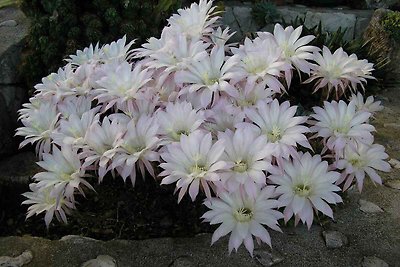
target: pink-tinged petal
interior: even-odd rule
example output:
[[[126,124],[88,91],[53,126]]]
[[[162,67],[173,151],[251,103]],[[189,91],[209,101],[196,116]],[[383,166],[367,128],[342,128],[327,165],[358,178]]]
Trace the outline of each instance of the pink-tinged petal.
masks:
[[[215,230],[215,231],[212,236],[211,244],[213,244],[221,237],[226,235],[232,231],[235,226],[235,224],[233,220],[228,220],[224,222]]]
[[[329,205],[324,201],[321,198],[317,197],[310,197],[310,200],[315,208],[323,213],[328,216],[332,218],[333,218],[333,212]]]
[[[195,202],[195,199],[198,193],[199,189],[199,183],[200,185],[199,179],[194,179],[189,188],[189,194],[193,202],[194,200]]]

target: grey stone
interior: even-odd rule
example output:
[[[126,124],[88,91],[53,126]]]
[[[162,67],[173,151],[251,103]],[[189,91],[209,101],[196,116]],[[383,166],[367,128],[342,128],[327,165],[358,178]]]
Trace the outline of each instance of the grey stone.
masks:
[[[347,14],[339,12],[325,13],[320,12],[308,11],[306,14],[305,25],[308,27],[312,27],[322,22],[322,30],[328,32],[332,32],[336,31],[341,27],[342,29],[347,28],[346,33],[344,37],[346,40],[350,40],[354,38],[354,34],[356,22],[356,16],[353,14]]]
[[[14,20],[8,20],[4,21],[0,23],[0,27],[14,27],[18,25],[18,23]]]
[[[399,169],[400,167],[400,161],[396,159],[391,158],[388,162],[393,168]]]
[[[28,250],[26,251],[25,251],[20,255],[16,257],[5,256],[1,256],[0,259],[0,267],[19,267],[24,265],[30,263],[33,257],[32,252]]]
[[[392,180],[388,180],[384,182],[384,185],[393,189],[395,189],[400,190],[400,180],[396,179],[397,180],[393,179]]]
[[[358,17],[356,21],[355,28],[355,32],[354,37],[357,38],[362,38],[363,35],[368,26],[370,21],[370,17],[368,18],[360,18]]]
[[[362,261],[362,267],[389,267],[389,266],[386,262],[379,258],[375,256],[367,256],[369,257],[364,257]]]
[[[323,235],[327,248],[339,248],[344,246],[348,244],[348,238],[342,233],[338,231],[323,231]]]
[[[20,82],[18,71],[20,65],[21,59],[21,52],[25,42],[25,39],[28,33],[29,23],[28,19],[25,16],[19,9],[11,7],[7,8],[0,9],[0,17],[5,19],[7,21],[11,21],[13,20],[18,24],[13,27],[0,27],[0,40],[2,40],[0,43],[0,84],[15,84]]]
[[[94,259],[87,261],[80,266],[83,267],[116,267],[117,265],[117,264],[116,260],[112,257],[108,255],[99,255]]]
[[[385,8],[390,8],[394,6],[400,6],[400,1],[398,0],[365,0],[365,2],[368,8],[372,9]]]
[[[379,206],[372,202],[361,199],[359,200],[360,210],[366,213],[379,213],[384,212]]]
[[[263,266],[272,266],[277,264],[283,261],[283,257],[276,251],[272,251],[265,249],[255,249],[253,253],[254,253],[254,258],[257,262]]]
[[[281,7],[283,8],[278,8],[278,9],[281,19],[287,23],[289,23],[296,20],[296,18],[298,19],[302,19],[304,20],[306,16],[306,10],[300,9],[293,9],[285,7]]]
[[[172,264],[169,266],[174,267],[194,267],[199,265],[197,264],[193,261],[192,257],[188,256],[181,256],[174,260]]]
[[[233,14],[236,19],[237,22],[242,36],[246,36],[246,34],[257,31],[258,29],[257,25],[256,24],[252,18],[251,11],[252,13],[252,8],[247,6],[236,6],[234,7],[233,8]]]
[[[92,238],[82,236],[74,235],[66,235],[68,236],[63,236],[60,240],[60,241],[65,242],[70,242],[76,244],[83,244],[89,242],[98,242],[100,241]]]

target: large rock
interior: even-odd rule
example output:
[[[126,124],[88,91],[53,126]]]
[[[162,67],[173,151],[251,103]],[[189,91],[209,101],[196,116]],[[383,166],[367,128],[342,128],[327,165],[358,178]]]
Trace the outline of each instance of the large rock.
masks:
[[[27,35],[29,26],[29,22],[25,15],[18,9],[11,7],[0,9],[0,24],[3,23],[0,27],[0,76],[0,84],[15,84],[20,83],[19,70],[21,59],[21,51],[25,43],[25,39]],[[15,23],[8,23],[13,22]]]
[[[387,8],[398,7],[400,6],[400,1],[398,0],[365,0],[367,7],[371,9]]]
[[[353,39],[354,35],[355,28],[356,22],[356,16],[353,14],[348,14],[337,12],[328,14],[324,12],[317,12],[307,11],[306,16],[305,25],[308,27],[312,27],[319,24],[321,21],[323,31],[332,32],[336,31],[340,28],[347,28],[346,34],[345,34],[344,38],[348,40]]]
[[[327,32],[332,32],[336,31],[340,28],[348,28],[344,38],[349,41],[355,37],[361,37],[367,27],[372,16],[372,11],[368,10],[341,10],[329,8],[323,8],[315,9],[298,6],[286,6],[277,8],[280,18],[275,22],[288,24],[298,19],[304,20],[307,27],[313,27],[322,22],[322,29]],[[223,16],[223,24],[229,26],[236,33],[232,41],[236,42],[242,40],[249,32],[264,31],[272,31],[275,23],[271,23],[266,25],[257,25],[254,21],[251,12],[253,7],[249,4],[232,5],[234,4],[225,6],[225,12]]]
[[[28,33],[29,21],[21,11],[12,7],[0,9],[0,97],[0,157],[14,153],[19,142],[13,137],[17,126],[17,111],[26,100],[26,90],[22,84],[20,74],[21,56],[22,50],[25,44],[25,40]]]

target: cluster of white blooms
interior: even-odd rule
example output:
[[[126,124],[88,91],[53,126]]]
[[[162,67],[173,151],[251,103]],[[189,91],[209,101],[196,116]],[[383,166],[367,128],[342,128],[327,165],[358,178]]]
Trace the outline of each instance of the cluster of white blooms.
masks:
[[[290,87],[294,70],[310,76],[308,82],[315,82],[315,89],[335,90],[337,96],[356,89],[371,77],[372,64],[353,55],[348,56],[341,48],[332,54],[325,46],[322,50],[309,44],[315,36],[301,36],[302,28],[275,26],[274,33],[260,32],[254,40],[247,38],[238,47],[227,43],[231,35],[228,28],[223,30],[215,24],[219,18],[212,5],[212,1],[201,0],[170,18],[159,39],[152,37],[138,49],[131,49],[133,42],[127,44],[125,37],[112,44],[91,46],[70,56],[67,65],[46,77],[35,88],[35,94],[19,113],[23,126],[17,130],[17,134],[26,138],[20,145],[35,144],[43,172],[35,174],[24,204],[30,204],[27,217],[44,212],[47,227],[55,214],[59,220],[66,222],[66,216],[75,206],[75,196],[93,188],[90,183],[102,181],[107,175],[120,176],[125,182],[128,177],[134,186],[138,170],[143,178],[149,174],[162,184],[175,184],[179,201],[188,195],[192,200],[206,196],[205,205],[210,209],[202,217],[211,224],[220,224],[213,236],[212,243],[231,232],[228,251],[237,250],[242,243],[252,255],[254,245],[252,239],[272,245],[267,228],[280,231],[278,220],[294,218],[296,224],[301,221],[311,227],[315,212],[321,212],[330,217],[334,216],[330,205],[342,202],[339,192],[347,189],[355,182],[361,191],[366,173],[375,183],[382,183],[376,170],[389,171],[390,167],[384,160],[388,157],[382,146],[373,144],[373,126],[368,123],[371,115],[381,107],[370,97],[365,103],[361,94],[355,95],[349,103],[342,101],[325,102],[323,107],[314,107],[312,116],[297,116],[297,108],[286,101],[280,101],[281,95],[295,89]],[[310,144],[311,138],[324,145],[323,151],[316,151]],[[156,165],[163,170],[157,174]]]

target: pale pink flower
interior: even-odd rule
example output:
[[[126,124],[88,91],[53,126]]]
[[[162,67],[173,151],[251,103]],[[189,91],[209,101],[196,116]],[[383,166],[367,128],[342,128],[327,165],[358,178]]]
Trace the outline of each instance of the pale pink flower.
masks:
[[[340,178],[340,173],[328,170],[328,162],[322,161],[320,155],[311,156],[308,152],[304,154],[302,152],[298,157],[291,160],[284,160],[281,167],[275,167],[271,172],[272,174],[268,178],[272,183],[278,185],[276,192],[279,196],[278,200],[284,208],[284,218],[286,223],[294,214],[296,224],[300,220],[310,228],[313,221],[313,209],[318,210],[329,217],[333,218],[333,214],[332,210],[328,204],[335,204],[343,201],[336,192],[342,190],[334,183]]]
[[[151,72],[140,64],[135,65],[132,71],[132,65],[126,62],[124,62],[117,65],[106,65],[110,68],[106,75],[106,76],[97,81],[98,86],[96,89],[96,98],[100,103],[104,103],[105,107],[103,108],[106,110],[116,105],[118,107],[122,105],[129,100],[140,98],[140,91],[151,79]]]
[[[225,151],[221,158],[230,165],[233,166],[229,169],[224,171],[221,176],[222,182],[229,192],[233,192],[239,190],[239,188],[246,192],[249,197],[256,197],[257,190],[266,184],[266,177],[264,172],[271,167],[271,157],[272,151],[266,137],[258,132],[251,128],[240,128],[233,132],[227,129],[224,133],[220,132],[217,139],[224,141]]]
[[[247,78],[250,83],[254,83],[257,81],[261,80],[265,81],[269,88],[278,93],[285,89],[278,78],[281,76],[282,72],[290,70],[291,66],[281,58],[281,50],[273,39],[257,39],[253,41],[247,38],[245,38],[244,45],[240,45],[239,48],[231,48],[233,54],[238,56],[236,61],[237,67],[235,70],[236,75],[234,79],[238,81],[242,79]]]
[[[361,142],[367,144],[373,144],[373,135],[370,133],[376,129],[367,122],[371,115],[371,113],[364,111],[355,112],[355,101],[352,101],[348,104],[341,100],[338,102],[334,101],[330,102],[324,101],[324,108],[318,107],[313,107],[314,114],[311,115],[316,121],[315,125],[310,128],[311,132],[316,132],[316,136],[322,137],[327,148],[335,152],[337,159],[343,152],[343,150],[346,145],[355,141]]]
[[[25,140],[20,143],[20,148],[28,144],[28,143],[32,144],[36,143],[36,152],[41,159],[43,153],[47,153],[50,151],[51,141],[52,141],[50,137],[55,128],[58,121],[59,115],[56,110],[56,105],[52,101],[46,102],[42,102],[42,100],[37,101],[39,102],[34,101],[34,103],[25,106],[26,108],[19,111],[20,115],[20,120],[24,126],[17,129],[16,135],[23,136],[25,137]]]
[[[381,101],[374,101],[374,97],[373,96],[369,96],[364,103],[364,98],[362,94],[358,91],[357,95],[353,94],[350,99],[350,101],[354,101],[355,102],[356,110],[357,112],[361,111],[365,111],[371,113],[372,115],[378,112],[379,111],[383,110],[384,107],[381,105]]]
[[[34,86],[36,96],[40,98],[49,99],[53,98],[55,102],[59,101],[62,97],[75,94],[73,90],[72,82],[72,78],[74,70],[73,66],[71,64],[67,64],[67,65],[63,67],[58,69],[57,73],[52,73],[46,77],[42,78],[42,82]]]
[[[198,40],[188,40],[184,35],[174,32],[169,28],[164,28],[160,39],[155,38],[153,37],[148,40],[148,43],[143,44],[142,47],[135,50],[135,57],[139,58],[146,57],[144,64],[150,68],[158,69],[163,68],[166,73],[170,73],[179,70],[186,69],[187,65],[193,61],[197,61],[206,56],[207,54],[206,50],[210,45]]]
[[[198,129],[205,122],[204,112],[200,110],[193,109],[191,104],[187,102],[178,102],[176,103],[168,103],[166,107],[165,111],[159,110],[157,113],[158,124],[160,125],[160,133],[166,141],[173,142],[179,142],[182,134],[188,135]]]
[[[340,48],[338,49],[332,54],[328,48],[324,46],[323,48],[322,55],[319,53],[315,53],[314,59],[318,65],[313,65],[313,68],[311,72],[311,76],[305,83],[317,80],[314,92],[325,87],[328,89],[328,94],[334,89],[337,100],[342,95],[346,93],[346,90],[349,86],[354,92],[359,83],[363,88],[363,83],[367,83],[366,78],[373,78],[369,75],[372,70],[372,65],[365,60],[358,60],[356,54],[349,55]]]
[[[227,44],[227,42],[235,33],[236,32],[230,33],[230,29],[229,27],[225,27],[223,31],[221,27],[216,28],[218,29],[213,29],[212,33],[209,36],[210,40],[214,45],[223,47],[226,46],[224,47],[234,46],[231,44]]]
[[[84,145],[80,157],[85,159],[82,167],[85,169],[89,169],[98,168],[99,182],[101,182],[105,175],[110,169],[110,163],[115,153],[116,144],[125,133],[126,129],[126,125],[120,120],[114,120],[110,121],[108,117],[104,117],[101,124],[96,120],[88,129],[84,137]]]
[[[301,116],[295,116],[297,106],[291,106],[287,100],[280,105],[276,98],[271,103],[259,102],[255,108],[249,108],[245,110],[246,115],[250,121],[258,126],[263,134],[267,137],[268,141],[271,143],[272,155],[278,158],[282,157],[287,159],[290,155],[294,156],[298,154],[296,149],[298,143],[304,147],[311,149],[309,142],[304,134],[309,132],[309,128],[301,124],[306,123],[307,117]],[[238,127],[245,127],[249,124],[245,123]]]
[[[169,28],[173,29],[173,31],[177,32],[192,39],[200,39],[202,36],[212,32],[213,24],[217,21],[219,17],[215,15],[213,11],[216,7],[211,5],[213,1],[200,0],[198,4],[193,2],[189,8],[179,9],[177,10],[177,14],[173,14],[168,20]]]
[[[273,199],[275,196],[275,187],[271,186],[267,186],[260,190],[258,189],[255,198],[247,196],[247,194],[240,191],[230,193],[222,192],[218,198],[207,199],[204,203],[210,210],[205,213],[202,217],[206,222],[210,222],[211,225],[217,224],[221,224],[216,230],[212,237],[212,245],[221,237],[231,233],[229,240],[229,253],[234,249],[237,251],[242,242],[252,256],[254,248],[253,237],[254,235],[258,243],[261,241],[271,246],[271,239],[269,234],[264,225],[276,231],[281,231],[278,225],[278,220],[282,218],[282,213],[276,210],[280,204],[277,200]]]
[[[45,216],[44,220],[48,228],[55,214],[58,220],[67,223],[67,219],[66,214],[70,214],[72,208],[74,208],[74,204],[69,200],[63,196],[52,195],[50,187],[40,188],[34,182],[29,185],[31,192],[27,192],[22,195],[28,199],[24,201],[23,200],[22,204],[31,205],[28,207],[27,218],[28,218],[34,215],[37,215],[45,211]]]
[[[265,81],[263,81],[254,83],[250,83],[246,81],[235,83],[234,90],[236,91],[235,95],[232,99],[236,106],[240,107],[243,110],[249,107],[255,106],[260,102],[268,103],[272,102],[275,92],[269,88],[268,89]]]
[[[61,118],[65,119],[69,118],[70,115],[73,114],[77,115],[78,117],[82,117],[83,114],[91,109],[92,102],[90,98],[89,97],[81,96],[75,97],[77,96],[68,96],[70,97],[66,97],[56,105],[61,114]]]
[[[131,46],[135,43],[135,40],[133,40],[128,43],[126,43],[126,36],[125,34],[122,38],[112,42],[103,46],[100,51],[101,59],[107,63],[107,64],[112,63],[122,63],[130,60],[132,56],[133,50],[131,50]]]
[[[60,119],[59,126],[56,130],[51,133],[51,137],[53,140],[53,142],[61,146],[65,144],[80,148],[84,146],[84,138],[87,131],[90,126],[95,122],[99,122],[99,118],[100,114],[98,112],[100,108],[99,106],[84,113],[80,117],[80,114],[71,114],[65,119]]]
[[[344,157],[338,161],[336,165],[338,169],[343,169],[341,179],[337,181],[337,185],[345,181],[343,190],[347,190],[351,185],[355,177],[359,191],[362,192],[363,183],[366,174],[370,177],[372,181],[382,185],[382,179],[375,170],[386,172],[390,172],[390,165],[384,160],[388,158],[388,156],[385,152],[385,148],[381,145],[375,144],[371,145],[367,145],[360,143],[354,143],[356,144],[346,146],[344,150]]]
[[[259,32],[258,35],[261,39],[273,38],[281,49],[282,52],[281,57],[292,65],[297,69],[305,73],[310,74],[310,72],[312,65],[309,61],[314,59],[313,53],[319,51],[318,47],[307,45],[316,37],[312,35],[308,35],[300,38],[302,31],[303,27],[301,25],[295,29],[291,26],[289,26],[284,29],[280,24],[275,24],[273,35],[269,33],[263,32]],[[292,70],[285,71],[285,76],[288,87],[290,87],[292,76]]]
[[[219,92],[226,92],[229,94],[233,94],[233,86],[228,81],[236,75],[232,70],[236,63],[235,55],[225,61],[225,56],[224,47],[215,46],[211,51],[210,55],[203,58],[199,61],[193,62],[187,66],[187,70],[183,70],[176,73],[175,80],[178,84],[188,84],[186,89],[189,93],[198,92],[202,106],[205,107],[209,105],[214,97],[214,101],[219,96]]]
[[[211,133],[206,134],[200,131],[195,131],[187,136],[182,134],[179,143],[173,143],[166,146],[166,152],[162,153],[161,158],[166,162],[159,165],[165,170],[159,176],[167,176],[162,180],[161,184],[170,184],[176,182],[176,190],[180,189],[178,200],[179,203],[188,189],[191,199],[194,201],[199,191],[199,186],[203,189],[207,197],[211,198],[209,183],[220,180],[219,175],[220,171],[230,167],[229,165],[220,159],[224,151],[224,146],[223,141],[219,140],[213,144],[212,140]]]
[[[98,43],[93,48],[93,44],[90,44],[90,46],[85,48],[82,50],[77,50],[76,54],[74,55],[70,55],[66,60],[67,62],[72,64],[73,65],[78,66],[86,64],[91,64],[99,62],[101,59],[101,49],[99,49],[99,43]]]
[[[133,186],[135,184],[136,176],[136,165],[138,165],[143,179],[145,176],[145,169],[149,172],[152,177],[156,177],[151,162],[159,161],[159,154],[155,151],[160,144],[160,140],[157,136],[158,128],[159,127],[154,118],[144,115],[142,115],[137,121],[131,120],[127,125],[127,129],[123,137],[116,143],[116,147],[114,151],[114,155],[112,159],[111,167],[117,170],[118,172],[124,180],[124,182],[129,175]]]
[[[239,108],[235,106],[231,103],[230,99],[220,97],[215,104],[211,109],[205,110],[206,118],[207,116],[207,121],[205,125],[205,128],[210,131],[216,135],[218,131],[225,131],[226,129],[235,130],[235,126],[239,123],[243,122],[245,117],[244,112]]]
[[[46,171],[40,172],[34,175],[33,178],[37,184],[38,187],[43,188],[47,187],[51,188],[51,195],[61,198],[64,196],[72,200],[76,189],[77,190],[84,195],[81,187],[81,183],[88,188],[94,190],[92,186],[84,179],[85,175],[85,171],[78,156],[78,150],[66,145],[61,147],[61,151],[57,146],[52,146],[52,154],[44,153],[43,156],[43,161],[36,163]]]

